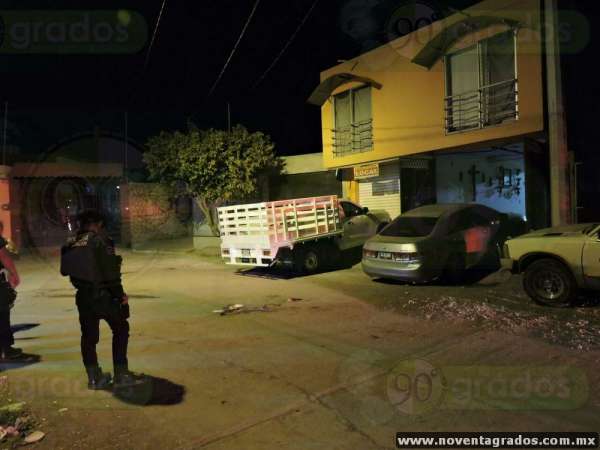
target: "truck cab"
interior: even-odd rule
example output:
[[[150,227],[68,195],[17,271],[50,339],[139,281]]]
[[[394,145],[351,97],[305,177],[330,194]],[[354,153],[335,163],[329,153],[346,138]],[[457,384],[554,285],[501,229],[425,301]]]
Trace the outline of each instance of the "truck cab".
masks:
[[[340,200],[339,205],[339,214],[343,229],[343,233],[338,240],[337,244],[341,251],[360,246],[362,247],[367,240],[379,232],[392,221],[390,217],[385,211],[371,211],[366,207],[362,207],[348,200]]]

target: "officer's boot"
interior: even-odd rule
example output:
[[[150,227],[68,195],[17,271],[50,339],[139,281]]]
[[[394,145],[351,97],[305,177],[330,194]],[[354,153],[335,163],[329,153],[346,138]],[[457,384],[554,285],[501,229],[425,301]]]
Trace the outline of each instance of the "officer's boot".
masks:
[[[19,358],[23,356],[23,353],[21,349],[10,346],[5,346],[0,348],[0,360],[8,360],[15,359]]]
[[[88,377],[88,388],[92,390],[102,390],[107,388],[110,386],[112,379],[110,373],[103,373],[101,368],[98,366],[94,366],[88,367],[86,369]]]
[[[115,373],[113,386],[118,389],[123,388],[135,386],[143,384],[147,382],[147,378],[144,374],[140,374],[129,371],[127,367],[115,367]]]

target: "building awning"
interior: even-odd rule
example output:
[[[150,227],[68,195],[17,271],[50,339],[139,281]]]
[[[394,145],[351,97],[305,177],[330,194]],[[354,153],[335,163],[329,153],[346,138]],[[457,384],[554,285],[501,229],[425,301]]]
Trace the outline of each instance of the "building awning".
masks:
[[[341,73],[332,76],[322,81],[318,87],[313,92],[309,98],[308,103],[318,106],[322,106],[337,88],[342,85],[352,82],[361,82],[372,86],[380,90],[383,86],[379,83],[369,78],[349,73]]]
[[[90,163],[17,163],[12,169],[10,175],[14,178],[121,178],[123,175],[123,167],[121,164],[109,163],[96,164]]]
[[[496,16],[470,16],[445,28],[425,45],[412,60],[412,62],[429,69],[441,58],[445,55],[456,42],[467,35],[494,25],[505,25],[511,28],[517,28],[521,24],[517,21]]]

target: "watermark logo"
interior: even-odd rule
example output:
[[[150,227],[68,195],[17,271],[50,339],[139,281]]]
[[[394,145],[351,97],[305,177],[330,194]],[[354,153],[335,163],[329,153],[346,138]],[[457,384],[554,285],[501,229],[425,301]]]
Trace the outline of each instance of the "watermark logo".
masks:
[[[570,367],[491,366],[449,366],[438,368],[425,360],[403,361],[395,367],[387,378],[387,397],[399,413],[406,415],[422,415],[440,410],[573,410],[582,407],[589,398],[589,386],[587,377],[583,371]]]
[[[443,15],[440,9],[435,4],[418,1],[416,2],[409,2],[397,8],[390,17],[385,26],[385,35],[388,42],[407,35],[417,30],[426,26],[430,26],[432,23],[442,19]]]
[[[450,47],[439,51],[450,51],[454,44],[459,44],[461,49],[468,47],[500,33],[504,25],[505,30],[514,29],[518,31],[518,50],[520,54],[541,54],[544,36],[556,35],[562,54],[579,54],[589,45],[591,37],[591,25],[589,19],[578,10],[562,10],[558,12],[559,20],[556,26],[544,23],[542,19],[542,11],[514,5],[510,10],[503,11],[493,10],[479,10],[475,11],[452,9],[438,5],[434,0],[407,0],[399,4],[382,0],[349,0],[340,11],[340,27],[342,32],[359,46],[362,53],[387,44],[396,51],[408,57],[414,56],[414,50],[421,49],[439,36],[443,37],[442,41]],[[402,49],[412,49],[405,54]],[[445,19],[453,16],[452,20],[446,21]]]
[[[367,51],[402,37],[443,18],[448,13],[431,0],[413,0],[405,1],[400,4],[384,0],[349,0],[341,10],[340,25],[342,32],[356,42],[361,47],[361,51]]]
[[[6,54],[128,54],[140,52],[146,44],[148,33],[148,27],[145,19],[140,13],[129,10],[110,10],[84,11],[62,10],[58,11],[46,10],[34,10],[32,11],[0,11],[0,52]]]
[[[413,361],[405,361],[396,366],[387,378],[386,389],[388,400],[400,413],[407,415],[422,415],[439,409],[444,397],[446,383],[441,372],[428,362],[423,360],[415,360]]]

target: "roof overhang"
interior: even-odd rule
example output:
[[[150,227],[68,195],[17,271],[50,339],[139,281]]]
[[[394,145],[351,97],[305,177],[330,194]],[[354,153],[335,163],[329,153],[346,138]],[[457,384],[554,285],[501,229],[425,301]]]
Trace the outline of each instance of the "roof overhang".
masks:
[[[377,89],[381,89],[383,85],[369,78],[349,73],[341,73],[332,76],[322,81],[318,87],[313,92],[309,98],[308,103],[318,106],[322,106],[338,87],[351,82],[360,82],[374,87]]]
[[[495,25],[505,25],[510,28],[518,28],[521,24],[517,21],[497,16],[491,16],[483,15],[481,16],[470,16],[460,21],[446,27],[426,44],[412,60],[413,63],[429,69],[448,52],[455,43],[464,37],[471,33],[476,32]]]

